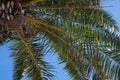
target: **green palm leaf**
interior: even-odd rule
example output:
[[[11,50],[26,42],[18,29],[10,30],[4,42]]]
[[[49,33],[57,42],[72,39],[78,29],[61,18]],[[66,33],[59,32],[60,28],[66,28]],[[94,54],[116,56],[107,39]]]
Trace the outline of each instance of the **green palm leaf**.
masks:
[[[13,44],[10,49],[13,50],[12,56],[15,62],[14,63],[14,80],[19,80],[27,76],[28,79],[33,80],[49,80],[47,79],[54,80],[52,72],[51,74],[51,69],[52,67],[43,59],[44,55],[44,53],[50,53],[51,55],[50,51],[51,51],[58,54],[61,62],[61,63],[65,63],[65,70],[71,75],[71,79],[74,80],[107,80],[105,79],[112,80],[117,80],[118,77],[119,79],[119,57],[120,39],[116,32],[118,29],[115,22],[110,15],[106,12],[101,9],[105,7],[100,6],[100,0],[83,0],[85,1],[79,0],[51,0],[47,1],[41,0],[23,0],[23,2],[25,2],[29,5],[26,10],[26,14],[24,17],[25,20],[24,25],[27,26],[25,30],[23,26],[21,30],[16,30],[17,34],[18,35],[15,34],[10,36],[10,41],[13,41]],[[35,31],[35,37],[32,36],[32,41],[28,40],[27,42],[26,34],[31,34],[26,30],[27,28],[28,27]],[[43,46],[41,49],[41,45]],[[13,30],[12,35],[14,32]]]

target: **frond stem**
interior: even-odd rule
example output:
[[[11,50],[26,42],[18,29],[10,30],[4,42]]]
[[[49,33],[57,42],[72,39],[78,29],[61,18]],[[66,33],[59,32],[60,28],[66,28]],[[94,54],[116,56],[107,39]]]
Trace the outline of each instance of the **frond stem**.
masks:
[[[35,4],[33,3],[43,2],[47,0],[32,0],[28,2],[30,3],[28,4]]]
[[[21,31],[20,30],[16,30],[17,33],[20,39],[21,39],[29,53],[33,62],[35,63],[37,69],[39,70],[40,74],[40,80],[45,80],[41,77],[43,76],[39,66],[35,59],[35,58],[32,51],[30,47],[26,41]]]

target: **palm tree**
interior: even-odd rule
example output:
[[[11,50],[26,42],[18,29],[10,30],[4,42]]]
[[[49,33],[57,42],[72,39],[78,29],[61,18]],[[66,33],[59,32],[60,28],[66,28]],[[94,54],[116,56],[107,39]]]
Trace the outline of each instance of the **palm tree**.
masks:
[[[120,71],[119,64],[119,55],[120,40],[116,33],[118,29],[114,21],[108,13],[102,10],[102,6],[100,4],[100,0],[64,0],[66,1],[60,0],[51,0],[47,1],[41,0],[1,0],[0,18],[1,16],[0,23],[0,42],[5,44],[5,41],[10,41],[14,44],[10,48],[13,52],[11,56],[14,60],[14,71],[13,80],[21,80],[25,76],[31,80],[54,80],[54,76],[52,72],[54,68],[50,64],[43,59],[44,53],[51,53],[51,51],[58,54],[60,59],[62,63],[65,63],[65,68],[71,76],[73,80],[91,80],[89,79],[96,80],[119,80],[119,69]]]

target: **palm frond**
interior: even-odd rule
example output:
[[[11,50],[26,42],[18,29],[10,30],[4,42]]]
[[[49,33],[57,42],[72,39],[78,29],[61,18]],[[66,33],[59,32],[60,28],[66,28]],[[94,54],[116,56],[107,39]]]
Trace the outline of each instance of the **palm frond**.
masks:
[[[31,28],[35,30],[37,34],[34,35],[41,37],[42,35],[42,39],[47,41],[47,44],[44,45],[46,51],[44,52],[49,52],[48,48],[53,49],[53,51],[59,55],[60,61],[65,63],[65,68],[71,76],[73,80],[91,80],[89,79],[96,80],[104,80],[108,79],[117,80],[118,77],[119,79],[119,69],[120,71],[119,62],[119,57],[120,39],[116,32],[118,29],[115,22],[109,14],[101,9],[102,8],[100,5],[100,0],[93,0],[91,1],[87,0],[83,1],[79,0],[51,0],[47,1],[41,0],[30,0],[29,3],[30,4],[26,11],[28,11],[27,12],[24,18],[26,19],[25,25],[28,24]],[[15,40],[14,44],[11,48],[12,51],[13,49],[13,57],[15,61],[14,80],[20,80],[26,74],[29,79],[36,80],[47,80],[48,77],[51,80],[52,80],[53,74],[49,72],[51,71],[51,67],[48,63],[43,60],[43,54],[42,54],[40,49],[38,49],[38,42],[40,38],[39,37],[37,41],[36,39],[36,45],[35,43],[26,41],[25,35],[24,32],[17,30],[17,33],[19,37]],[[39,41],[43,44],[45,42]],[[15,37],[10,36],[14,39],[15,39]]]
[[[20,80],[24,77],[27,76],[28,79],[36,80],[53,79],[53,75],[54,76],[52,72],[52,68],[53,68],[52,66],[47,63],[49,62],[44,61],[43,58],[43,54],[41,52],[43,51],[40,51],[44,48],[39,44],[35,43],[30,44],[32,43],[29,43],[29,47],[25,40],[23,36],[22,38],[22,34],[18,32],[19,35],[22,39],[25,45],[23,45],[23,43],[19,40],[15,40],[14,38],[15,44],[14,42],[14,47],[11,47],[11,50],[13,50],[13,52],[12,56],[15,62],[14,61],[15,66],[14,67],[14,77],[13,75],[14,80]],[[31,51],[32,57],[30,54]],[[32,48],[32,49],[30,48],[31,46]]]

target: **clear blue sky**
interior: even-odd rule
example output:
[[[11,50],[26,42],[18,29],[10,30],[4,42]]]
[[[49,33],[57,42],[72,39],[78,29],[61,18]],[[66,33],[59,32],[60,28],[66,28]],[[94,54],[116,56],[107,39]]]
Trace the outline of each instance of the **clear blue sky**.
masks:
[[[9,45],[7,44],[3,46],[0,46],[0,80],[12,80],[12,63],[13,65],[12,60],[10,57],[10,50],[8,48]]]
[[[8,47],[10,46],[7,44],[3,45],[5,46],[0,46],[0,80],[12,80],[12,71],[13,65],[12,67],[13,62],[11,58],[10,57],[10,51]],[[103,5],[106,6],[113,6],[111,7],[107,7],[103,9],[107,11],[113,16],[113,20],[114,18],[119,26],[120,26],[120,0],[106,0]],[[46,60],[50,61],[49,62],[53,62],[51,63],[55,66],[56,72],[55,72],[56,74],[56,80],[70,80],[70,78],[63,69],[64,67],[64,66],[62,63],[61,66],[57,60],[56,55],[48,55],[49,57],[50,58],[46,57]],[[51,61],[50,60],[51,58]]]

